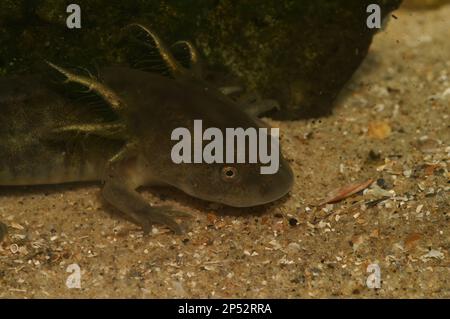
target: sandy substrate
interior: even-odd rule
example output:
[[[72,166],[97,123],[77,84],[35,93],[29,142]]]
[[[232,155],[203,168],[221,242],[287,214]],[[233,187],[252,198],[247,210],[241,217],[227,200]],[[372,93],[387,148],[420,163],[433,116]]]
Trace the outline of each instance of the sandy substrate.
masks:
[[[158,225],[149,236],[144,236],[138,227],[114,213],[100,199],[97,185],[73,185],[18,189],[0,189],[0,221],[7,225],[9,234],[0,245],[0,297],[138,297],[290,297],[450,297],[449,228],[450,81],[450,5],[434,11],[397,11],[385,31],[377,35],[366,60],[345,91],[332,116],[314,121],[270,122],[281,128],[284,152],[292,164],[296,177],[294,189],[289,196],[267,207],[242,210],[220,207],[193,199],[174,190],[160,189],[143,193],[150,202],[168,204],[193,213],[191,232],[178,237]],[[377,181],[366,190],[336,204],[316,207],[332,191],[349,184],[371,180]],[[66,270],[70,264],[78,264],[81,270],[81,289],[70,289],[65,285],[69,274]],[[382,286],[372,290],[366,284],[369,264],[378,264]]]

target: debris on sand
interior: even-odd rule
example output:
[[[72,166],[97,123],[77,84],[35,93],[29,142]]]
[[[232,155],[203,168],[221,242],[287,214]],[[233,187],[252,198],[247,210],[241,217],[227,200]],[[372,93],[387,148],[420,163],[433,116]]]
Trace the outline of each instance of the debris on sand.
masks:
[[[363,182],[359,182],[350,184],[335,190],[329,193],[327,199],[326,199],[317,205],[317,206],[321,206],[326,204],[338,202],[351,196],[361,191],[362,191],[371,185],[375,180],[371,178]]]
[[[391,126],[385,121],[374,121],[369,124],[367,133],[369,137],[382,140],[386,138],[391,135],[392,131]]]
[[[425,254],[419,258],[424,262],[426,262],[431,259],[442,259],[444,258],[444,254],[441,251],[432,249],[426,254]]]

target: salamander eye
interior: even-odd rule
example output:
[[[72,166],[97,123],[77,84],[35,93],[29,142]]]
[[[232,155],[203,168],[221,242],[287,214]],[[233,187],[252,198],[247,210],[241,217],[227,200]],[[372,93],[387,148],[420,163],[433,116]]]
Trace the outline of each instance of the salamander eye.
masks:
[[[236,178],[237,174],[237,169],[234,167],[228,166],[226,166],[222,168],[222,179],[226,181],[231,181]]]

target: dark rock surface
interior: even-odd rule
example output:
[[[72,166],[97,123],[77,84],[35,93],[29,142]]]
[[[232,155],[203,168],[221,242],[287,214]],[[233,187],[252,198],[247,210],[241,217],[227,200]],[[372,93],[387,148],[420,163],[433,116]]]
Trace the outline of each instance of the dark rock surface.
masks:
[[[27,1],[2,0],[0,4],[0,75],[11,73],[30,73],[45,67],[42,61],[46,59],[70,65],[91,68],[95,66],[120,63],[130,64],[130,57],[137,56],[132,50],[124,26],[135,21],[144,21],[170,43],[180,39],[191,39],[199,47],[210,70],[231,75],[233,79],[238,79],[247,90],[257,92],[265,98],[277,99],[283,108],[273,117],[288,119],[326,115],[331,111],[332,103],[342,88],[365,57],[374,32],[366,27],[366,8],[369,3],[379,3],[384,17],[399,5],[402,0],[385,0],[371,1],[351,0],[347,1],[329,0],[312,1],[296,0],[202,1],[198,0],[126,1],[99,0],[95,1],[77,0],[82,10],[82,28],[70,30],[65,25],[67,14],[66,7],[71,1],[49,0]]]

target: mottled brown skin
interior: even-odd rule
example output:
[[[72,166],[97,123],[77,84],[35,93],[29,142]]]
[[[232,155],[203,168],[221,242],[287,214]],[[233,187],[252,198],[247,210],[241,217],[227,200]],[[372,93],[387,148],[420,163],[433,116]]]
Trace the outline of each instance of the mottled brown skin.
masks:
[[[0,185],[24,185],[51,184],[71,182],[99,180],[99,168],[104,167],[105,162],[119,150],[124,143],[118,141],[102,139],[100,148],[98,138],[92,136],[74,141],[49,138],[53,129],[63,126],[103,121],[100,116],[95,117],[95,113],[89,107],[78,101],[66,98],[55,90],[47,76],[41,75],[6,78],[0,78]]]
[[[38,76],[0,80],[0,185],[20,185],[53,184],[78,181],[104,181],[102,193],[107,201],[133,219],[147,231],[152,223],[162,223],[177,233],[183,233],[184,226],[176,222],[174,217],[187,215],[167,208],[150,206],[135,190],[141,186],[158,185],[173,186],[197,198],[237,207],[249,207],[271,202],[285,195],[292,187],[293,175],[289,166],[280,153],[280,167],[278,173],[271,175],[260,175],[260,164],[173,164],[170,155],[175,142],[170,139],[172,131],[178,127],[186,127],[192,131],[194,119],[202,119],[204,127],[231,128],[261,127],[261,122],[243,111],[242,107],[200,79],[197,74],[180,69],[161,43],[162,56],[172,63],[175,78],[163,77],[159,75],[122,67],[111,67],[100,70],[98,79],[83,78],[51,64],[55,68],[69,78],[71,82],[77,82],[95,90],[111,107],[118,118],[105,120],[81,100],[70,99],[55,90],[50,81]],[[235,173],[231,179],[224,176],[224,167],[234,167]]]

